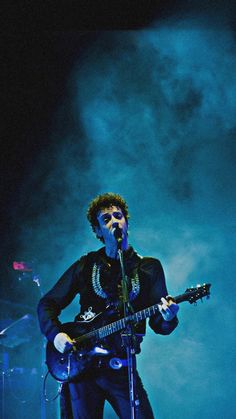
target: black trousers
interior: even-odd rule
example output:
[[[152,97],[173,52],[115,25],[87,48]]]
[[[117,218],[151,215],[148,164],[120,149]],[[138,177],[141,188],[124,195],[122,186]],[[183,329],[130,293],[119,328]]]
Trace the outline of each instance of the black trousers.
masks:
[[[103,419],[104,404],[107,399],[120,419],[130,419],[130,406],[127,368],[122,368],[120,371],[110,369],[102,371],[102,370],[84,378],[78,382],[66,384],[63,385],[61,396],[61,419]],[[137,415],[137,419],[154,419],[153,413],[147,395],[140,378],[137,372],[136,377],[136,389],[138,401],[139,401]]]

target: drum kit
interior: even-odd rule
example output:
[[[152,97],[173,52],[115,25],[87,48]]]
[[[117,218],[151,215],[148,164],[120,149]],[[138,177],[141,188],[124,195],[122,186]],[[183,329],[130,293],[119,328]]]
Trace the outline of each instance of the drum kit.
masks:
[[[21,418],[27,419],[33,417],[39,419],[56,416],[56,413],[52,413],[46,406],[43,394],[43,380],[45,373],[45,342],[40,333],[38,323],[35,315],[36,307],[36,302],[32,305],[23,304],[5,299],[0,299],[1,312],[0,323],[0,418],[5,419]],[[38,287],[40,295],[42,294],[40,286],[39,275],[34,281]],[[23,264],[20,271],[20,275],[25,274]]]

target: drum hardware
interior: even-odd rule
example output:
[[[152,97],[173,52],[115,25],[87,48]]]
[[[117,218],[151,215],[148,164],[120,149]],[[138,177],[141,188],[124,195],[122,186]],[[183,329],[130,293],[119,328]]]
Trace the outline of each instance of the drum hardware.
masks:
[[[5,386],[4,390],[8,389],[8,393],[11,397],[13,399],[22,404],[29,403],[33,400],[36,389],[37,391],[38,371],[36,367],[31,369],[22,367],[13,367],[3,372],[5,380]],[[27,395],[27,398],[24,396]]]
[[[32,338],[33,333],[35,330],[35,318],[30,314],[26,314],[13,322],[11,319],[2,320],[1,324],[8,324],[5,328],[0,331],[0,345],[2,345],[9,348],[13,348],[19,346],[20,344],[29,342]]]
[[[35,401],[39,404],[38,412],[41,419],[46,419],[47,415],[46,408],[46,403],[55,400],[60,394],[62,388],[59,388],[56,395],[50,399],[46,393],[46,383],[45,350],[45,338],[41,339],[40,333],[34,313],[35,307],[16,301],[17,302],[0,299],[0,303],[5,312],[10,314],[6,318],[0,320],[0,347],[1,351],[0,370],[0,394],[1,398],[0,417],[6,419],[9,417],[9,397],[13,402],[13,408],[17,408],[18,403],[19,413],[31,408]],[[22,283],[35,283],[40,298],[44,293],[42,289],[40,276],[36,271],[35,261],[29,263],[25,262],[13,262],[12,267],[17,274],[17,280]],[[26,358],[19,358],[20,351],[27,354],[20,345],[25,344],[26,352],[37,338],[37,343],[41,342],[42,356],[36,359],[41,359],[41,365],[36,368],[28,368],[28,358],[26,362],[27,367],[21,366],[17,366],[17,360]],[[47,392],[51,393],[57,390],[54,385],[52,386],[50,380],[47,380]],[[11,359],[14,355],[16,347],[16,360]],[[23,315],[15,320],[17,313]],[[9,368],[9,356],[12,362]],[[37,391],[40,386],[42,391]],[[29,353],[29,363],[31,356]],[[16,405],[14,407],[14,399]]]
[[[18,272],[18,280],[21,281],[26,280],[30,280],[37,285],[38,290],[41,298],[44,294],[41,284],[41,278],[37,271],[36,262],[35,260],[29,262],[25,261],[19,261],[21,262],[14,261],[12,266],[14,270]],[[41,367],[41,373],[40,375],[43,380],[43,387],[40,399],[41,399],[40,414],[41,419],[46,419],[46,403],[54,400],[60,395],[61,391],[61,385],[59,388],[56,396],[55,396],[50,399],[47,397],[46,390],[46,382],[48,373],[46,372],[45,363],[45,354],[46,338],[42,338],[42,344]]]

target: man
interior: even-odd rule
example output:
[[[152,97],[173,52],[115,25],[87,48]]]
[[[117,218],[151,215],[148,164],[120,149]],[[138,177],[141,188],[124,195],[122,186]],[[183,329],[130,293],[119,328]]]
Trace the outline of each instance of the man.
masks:
[[[152,258],[139,256],[128,243],[128,206],[122,197],[113,193],[106,193],[97,197],[90,203],[87,214],[88,219],[96,236],[106,245],[99,250],[83,256],[66,271],[55,285],[39,302],[38,311],[41,330],[60,353],[72,350],[75,344],[74,339],[64,332],[58,317],[63,309],[70,304],[76,295],[80,295],[81,313],[75,318],[90,324],[99,312],[109,313],[104,317],[107,324],[112,322],[114,313],[119,318],[123,318],[123,298],[121,282],[121,271],[118,248],[123,251],[124,268],[128,281],[128,292],[130,303],[134,312],[159,303],[159,313],[149,318],[149,324],[155,333],[167,335],[173,331],[178,323],[176,315],[179,307],[167,294],[164,273],[159,260]],[[109,401],[118,416],[123,419],[130,419],[130,407],[127,364],[125,344],[120,332],[116,332],[101,342],[101,347],[106,355],[95,355],[88,371],[73,382],[63,384],[63,389],[61,397],[61,418],[102,419],[103,411],[105,400]],[[136,393],[138,408],[137,419],[153,419],[152,409],[138,373],[135,373]],[[134,344],[136,353],[140,352],[140,345],[145,332],[145,319],[134,326],[135,337]]]

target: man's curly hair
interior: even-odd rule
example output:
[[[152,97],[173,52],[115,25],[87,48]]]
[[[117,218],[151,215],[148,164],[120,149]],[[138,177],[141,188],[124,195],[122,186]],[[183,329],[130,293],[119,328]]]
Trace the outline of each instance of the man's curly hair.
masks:
[[[95,227],[100,225],[99,224],[97,218],[98,212],[102,210],[102,209],[109,208],[112,206],[116,206],[120,208],[127,222],[129,217],[128,211],[128,207],[125,201],[120,195],[113,193],[109,192],[98,196],[92,200],[88,207],[87,213],[87,217],[89,221],[94,232],[95,232]]]

